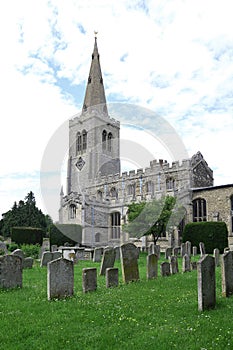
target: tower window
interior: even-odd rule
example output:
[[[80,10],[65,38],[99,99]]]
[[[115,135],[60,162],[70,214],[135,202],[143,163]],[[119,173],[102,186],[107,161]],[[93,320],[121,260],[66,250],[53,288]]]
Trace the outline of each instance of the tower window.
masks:
[[[106,130],[103,130],[102,135],[102,149],[105,150],[106,150],[106,146],[107,134]]]
[[[72,204],[69,206],[69,218],[72,219],[76,218],[76,205]]]
[[[120,237],[120,236],[121,214],[118,212],[113,212],[115,213],[111,213],[111,239],[119,239]]]
[[[78,132],[76,136],[76,153],[77,155],[80,151],[81,153],[82,147],[82,138],[80,132]]]
[[[86,130],[83,130],[82,135],[83,138],[82,143],[82,150],[85,151],[86,151],[87,147],[87,134]]]
[[[108,151],[111,152],[112,150],[112,137],[113,139],[112,133],[109,133],[108,136]]]
[[[166,179],[166,189],[169,190],[174,190],[175,188],[175,180],[173,178],[170,178]]]
[[[193,222],[203,221],[207,221],[207,213],[206,204],[206,200],[202,198],[198,198],[198,199],[193,200]]]

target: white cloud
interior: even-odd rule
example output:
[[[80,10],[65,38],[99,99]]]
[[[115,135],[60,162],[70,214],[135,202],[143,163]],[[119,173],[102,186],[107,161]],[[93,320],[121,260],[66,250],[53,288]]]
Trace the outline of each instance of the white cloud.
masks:
[[[209,164],[215,171],[215,184],[222,184],[232,182],[230,161],[232,152],[230,144],[233,130],[233,68],[232,64],[233,52],[233,38],[232,5],[230,0],[183,1],[179,0],[167,1],[130,1],[125,0],[115,1],[100,0],[80,1],[42,0],[32,1],[26,0],[18,1],[11,0],[0,3],[0,34],[2,47],[0,56],[1,128],[0,146],[1,150],[1,187],[0,212],[4,212],[13,205],[14,200],[22,199],[30,190],[34,190],[40,202],[39,179],[29,174],[38,174],[44,150],[55,130],[82,105],[83,85],[87,78],[93,46],[93,30],[99,30],[98,44],[107,97],[112,101],[116,99],[141,105],[157,112],[171,124],[183,140],[191,155],[200,149]],[[142,122],[146,129],[155,130],[149,117]]]

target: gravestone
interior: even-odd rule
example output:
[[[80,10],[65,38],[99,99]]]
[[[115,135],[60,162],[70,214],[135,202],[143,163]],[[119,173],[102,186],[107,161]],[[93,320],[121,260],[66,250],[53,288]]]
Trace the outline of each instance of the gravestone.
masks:
[[[106,271],[106,288],[117,287],[118,285],[118,268],[107,268]]]
[[[197,247],[195,246],[193,246],[192,251],[192,255],[195,256],[197,255]]]
[[[165,259],[168,259],[172,254],[172,249],[173,248],[170,247],[166,248],[165,253]]]
[[[214,308],[216,303],[216,292],[215,269],[215,260],[212,256],[206,255],[205,254],[197,263],[198,285],[198,310],[201,311]]]
[[[1,251],[5,254],[7,254],[8,253],[6,243],[2,242],[0,242],[0,253]]]
[[[23,266],[21,257],[17,255],[7,255],[3,256],[0,256],[0,288],[7,289],[19,287],[22,288],[22,274]]]
[[[46,251],[44,252],[43,252],[40,266],[42,267],[47,266],[47,264],[53,260],[53,253]]]
[[[121,247],[117,246],[115,248],[114,246],[115,256],[115,260],[120,260],[120,248]]]
[[[23,268],[27,269],[31,269],[33,266],[33,260],[34,262],[33,258],[29,257],[26,257],[23,262]]]
[[[21,249],[18,249],[14,250],[11,254],[11,255],[18,256],[22,259],[22,265],[24,261],[24,254],[22,250]]]
[[[191,260],[189,255],[187,254],[186,253],[183,257],[182,262],[182,271],[183,273],[188,272],[192,271],[191,270]]]
[[[114,267],[115,257],[115,253],[114,248],[110,247],[106,247],[104,250],[101,262],[100,271],[100,275],[105,275],[106,269],[106,268],[110,268]]]
[[[92,291],[95,291],[97,288],[97,269],[95,268],[84,268],[82,271],[82,285],[83,291],[84,293]]]
[[[205,247],[204,243],[202,242],[199,243],[200,253],[201,257],[202,257],[206,254]]]
[[[178,265],[178,261],[177,256],[172,256],[169,258],[170,266],[170,272],[171,274],[175,274],[179,272]]]
[[[197,262],[195,261],[192,262],[191,260],[191,269],[193,270],[197,270]]]
[[[228,297],[232,295],[233,293],[233,251],[229,251],[225,253],[224,253],[222,257],[222,294],[224,297]]]
[[[190,241],[186,241],[185,244],[185,250],[187,255],[191,256],[191,242]]]
[[[174,247],[173,249],[172,256],[178,256],[179,254],[180,248],[178,247]]]
[[[158,277],[158,259],[157,255],[153,254],[151,254],[147,256],[147,279],[153,279]]]
[[[138,258],[138,250],[136,246],[132,243],[121,244],[120,249],[121,261],[122,275],[123,281],[126,283],[139,280]]]
[[[53,253],[52,251],[52,260],[56,260],[62,257],[62,253],[58,251],[54,251]]]
[[[181,257],[183,257],[186,253],[186,247],[185,243],[183,243],[181,244],[180,253]]]
[[[218,248],[215,248],[213,252],[213,253],[215,260],[215,265],[217,268],[220,264],[220,253]]]
[[[98,247],[94,249],[93,260],[93,262],[100,262],[101,260],[102,252],[102,248],[100,247]]]
[[[51,252],[54,252],[58,250],[58,249],[57,245],[52,245],[51,248]]]
[[[171,272],[170,271],[170,263],[168,262],[164,262],[162,263],[161,263],[160,267],[161,275],[162,277],[169,276],[170,276]]]
[[[47,295],[49,300],[56,298],[58,299],[68,297],[73,295],[74,291],[74,271],[73,262],[69,260],[63,258],[59,258],[59,259],[48,262],[47,267],[48,268],[47,273]]]

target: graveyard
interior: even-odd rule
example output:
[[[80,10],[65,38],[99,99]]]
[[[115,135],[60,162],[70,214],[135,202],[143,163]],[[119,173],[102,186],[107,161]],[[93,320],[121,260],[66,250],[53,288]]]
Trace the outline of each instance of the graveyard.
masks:
[[[22,286],[12,289],[4,288],[0,289],[0,317],[1,327],[0,349],[70,349],[145,349],[149,347],[153,349],[232,349],[233,345],[232,319],[233,297],[229,297],[232,289],[232,280],[222,290],[222,273],[221,266],[216,266],[215,295],[216,303],[212,309],[201,311],[198,304],[198,265],[201,260],[199,255],[191,256],[190,265],[195,268],[187,268],[188,260],[179,256],[177,260],[178,264],[172,274],[165,277],[161,275],[160,266],[169,262],[166,255],[162,252],[158,263],[158,274],[153,276],[147,267],[148,256],[147,252],[140,252],[138,259],[138,269],[135,273],[136,279],[132,282],[126,282],[127,267],[122,271],[120,259],[115,260],[113,267],[102,273],[103,267],[103,261],[95,262],[91,260],[80,260],[72,266],[73,286],[69,297],[48,299],[47,289],[49,282],[48,273],[59,268],[53,262],[43,267],[39,261],[34,261],[33,268],[24,268],[22,274]],[[89,271],[96,285],[91,292],[84,289],[86,285],[90,286],[86,277]],[[232,255],[224,254],[228,267],[232,265]],[[118,279],[115,285],[110,282],[118,268]],[[109,285],[105,285],[107,278]],[[226,270],[224,275],[226,279]]]

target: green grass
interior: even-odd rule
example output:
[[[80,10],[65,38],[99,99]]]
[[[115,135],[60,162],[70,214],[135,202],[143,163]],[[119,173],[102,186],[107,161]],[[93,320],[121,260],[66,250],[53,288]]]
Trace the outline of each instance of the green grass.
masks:
[[[98,288],[96,292],[83,294],[81,277],[83,267],[95,267],[99,270],[100,264],[87,261],[80,261],[75,267],[75,297],[57,301],[47,301],[47,269],[36,266],[31,270],[24,270],[22,289],[0,291],[0,349],[9,350],[7,349],[21,350],[30,349],[35,350],[44,349],[48,350],[107,349],[200,349],[233,349],[233,324],[232,320],[233,298],[222,298],[221,293],[221,282],[220,267],[216,270],[217,284],[217,304],[215,310],[199,313],[197,306],[197,272],[181,273],[168,277],[159,277],[154,280],[146,281],[146,254],[141,254],[139,259],[140,275],[140,282],[123,285],[121,276],[120,263],[116,264],[120,273],[119,277],[120,281],[119,288],[105,289],[105,277],[98,275]]]

